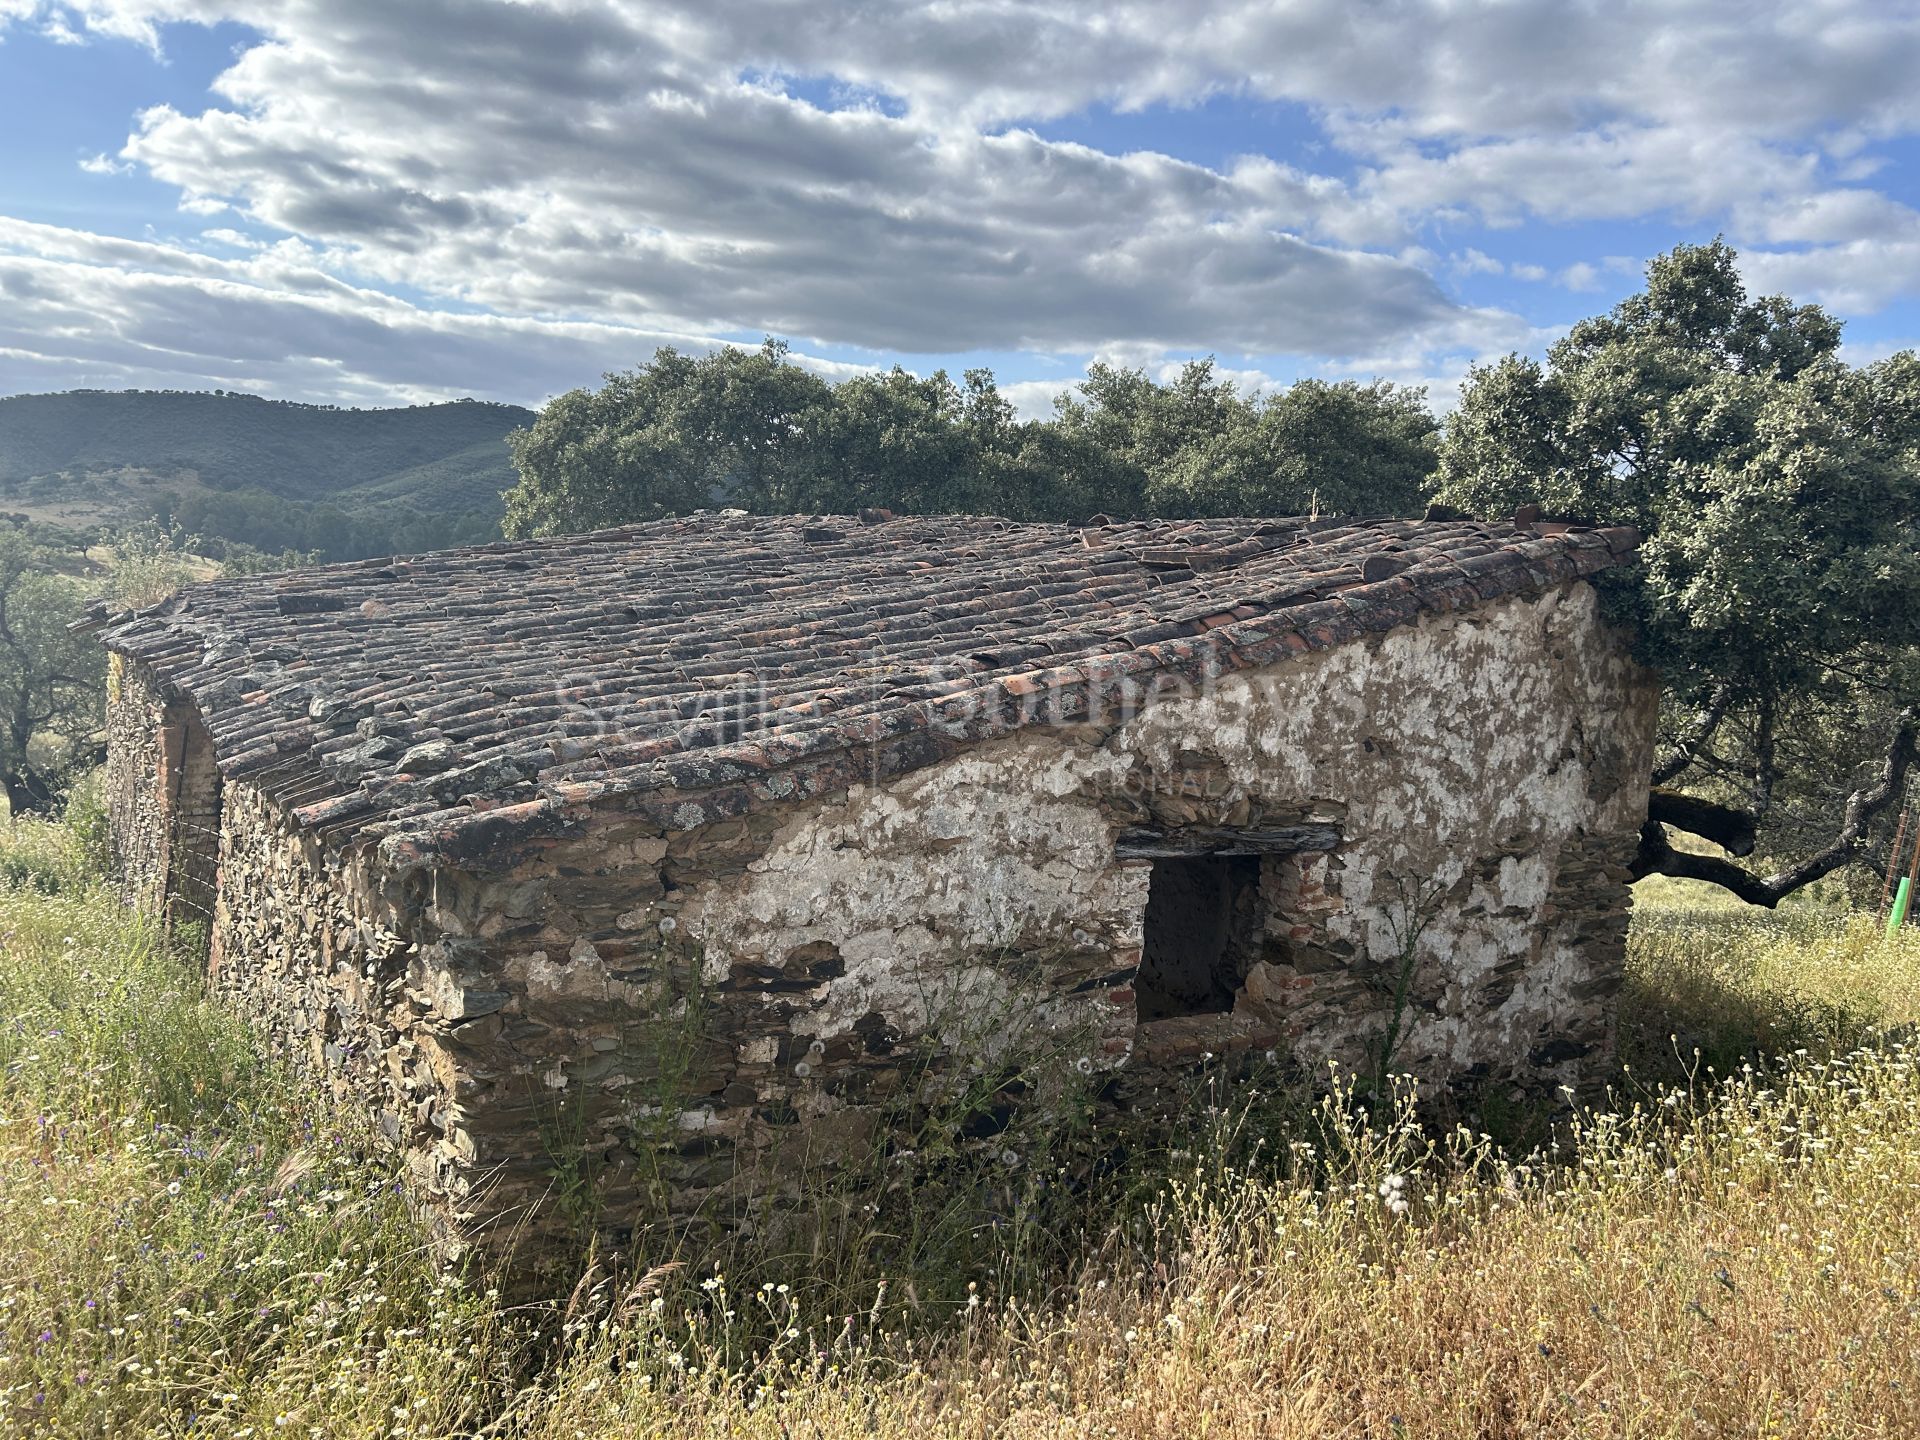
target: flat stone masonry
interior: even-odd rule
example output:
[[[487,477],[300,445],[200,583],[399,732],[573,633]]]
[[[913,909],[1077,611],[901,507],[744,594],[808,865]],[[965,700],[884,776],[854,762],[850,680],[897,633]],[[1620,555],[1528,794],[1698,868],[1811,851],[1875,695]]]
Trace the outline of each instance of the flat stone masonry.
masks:
[[[218,865],[209,974],[287,1053],[376,1121],[406,1160],[451,1247],[579,1239],[569,1192],[592,1186],[594,1223],[613,1241],[657,1215],[763,1224],[795,1193],[797,1175],[861,1144],[905,1086],[1044,1049],[1084,1072],[1142,1071],[1250,1046],[1363,1069],[1376,1062],[1403,963],[1410,997],[1390,1066],[1439,1084],[1466,1076],[1543,1090],[1585,1083],[1610,1048],[1628,905],[1627,866],[1645,810],[1656,692],[1581,580],[1566,580],[1217,677],[1109,723],[1037,724],[902,773],[852,774],[840,789],[676,827],[645,797],[609,796],[573,813],[568,824],[483,857],[399,864],[377,836],[324,839],[252,781],[196,779],[192,707],[139,661],[116,659],[112,705],[114,823],[132,895],[199,894],[208,857],[180,841],[217,817]],[[1230,1008],[1142,1021],[1136,992],[1155,860],[1123,840],[1141,832],[1214,850],[1251,836],[1227,957]],[[1256,848],[1272,835],[1308,837],[1309,848]]]
[[[138,907],[165,911],[170,920],[206,926],[211,923],[217,887],[222,788],[209,735],[194,703],[183,698],[163,701],[148,672],[118,654],[109,657],[109,733],[108,802],[124,896]]]

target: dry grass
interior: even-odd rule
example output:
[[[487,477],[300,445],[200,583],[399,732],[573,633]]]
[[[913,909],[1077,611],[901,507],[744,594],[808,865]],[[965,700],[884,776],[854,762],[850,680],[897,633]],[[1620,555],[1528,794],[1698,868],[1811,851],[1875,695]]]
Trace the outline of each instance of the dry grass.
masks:
[[[439,1436],[462,1431],[499,1401],[497,1321],[486,1299],[438,1275],[387,1167],[356,1160],[353,1138],[315,1114],[313,1095],[260,1061],[240,1024],[206,999],[191,971],[100,893],[0,892],[0,1434],[78,1436],[202,1435]]]
[[[1907,1036],[1920,1016],[1920,927],[1911,927],[1890,944],[1875,917],[1804,910],[1771,913],[1745,908],[1696,910],[1648,909],[1636,912],[1621,1012],[1621,1061],[1643,1081],[1682,1084],[1710,1069],[1724,1075],[1747,1060],[1801,1051],[1827,1055],[1872,1042],[1890,1032]]]
[[[949,1318],[900,1318],[907,1274],[852,1314],[819,1298],[802,1272],[780,1280],[682,1272],[581,1289],[565,1316],[506,1313],[483,1289],[439,1277],[388,1173],[255,1050],[239,1022],[204,999],[186,971],[100,895],[71,887],[0,892],[0,1433],[40,1435],[491,1435],[550,1440],[587,1436],[1181,1436],[1420,1437],[1913,1436],[1920,1430],[1920,1065],[1900,1037],[1920,1013],[1920,946],[1879,943],[1868,925],[1665,914],[1638,926],[1626,1010],[1631,1078],[1618,1105],[1560,1127],[1556,1149],[1520,1161],[1469,1130],[1425,1134],[1405,1110],[1372,1121],[1337,1094],[1292,1136],[1249,1137],[1243,1111],[1200,1111],[1188,1160],[1096,1247],[1070,1283],[1017,1306],[987,1294]]]
[[[1594,1122],[1578,1135],[1565,1168],[1510,1166],[1462,1136],[1443,1146],[1335,1126],[1330,1182],[1316,1189],[1196,1176],[1169,1190],[1158,1261],[1119,1266],[1053,1312],[983,1320],[939,1357],[882,1377],[858,1349],[796,1344],[783,1368],[740,1375],[721,1364],[682,1380],[658,1363],[662,1349],[701,1363],[700,1325],[668,1319],[595,1342],[549,1386],[533,1435],[811,1434],[1422,1436],[1909,1435],[1920,1433],[1919,1157],[1920,1085],[1911,1056],[1899,1053],[1804,1066],[1775,1085],[1744,1076],[1710,1109],[1658,1107]]]

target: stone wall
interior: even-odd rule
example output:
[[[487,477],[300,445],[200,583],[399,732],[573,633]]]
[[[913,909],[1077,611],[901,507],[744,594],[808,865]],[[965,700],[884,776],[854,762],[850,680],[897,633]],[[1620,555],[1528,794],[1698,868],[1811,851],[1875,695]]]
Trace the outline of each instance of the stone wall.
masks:
[[[1376,1065],[1403,962],[1409,998],[1389,1067],[1431,1080],[1497,1077],[1540,1092],[1585,1083],[1609,1048],[1628,909],[1627,866],[1644,812],[1656,689],[1600,620],[1591,588],[1579,583],[1224,680],[1210,693],[1165,701],[1120,726],[1033,730],[819,806],[757,814],[666,836],[607,811],[498,876],[437,876],[430,914],[438,942],[419,948],[411,991],[446,1034],[450,1067],[468,1080],[456,1120],[439,1139],[444,1164],[496,1187],[483,1207],[517,1214],[585,1186],[598,1224],[616,1237],[655,1206],[753,1219],[778,1202],[796,1167],[858,1144],[907,1087],[937,1087],[1042,1053],[1083,1073],[1168,1065],[1231,1049],[1279,1047],[1311,1064]],[[1261,857],[1257,943],[1242,946],[1232,1010],[1138,1024],[1134,991],[1153,861],[1116,858],[1116,836],[1138,826],[1334,827],[1334,850]]]
[[[507,1200],[511,1193],[528,1202],[548,1198],[553,1164],[546,1148],[547,1116],[509,1103],[513,1085],[496,1083],[502,1069],[538,1074],[543,1033],[514,1023],[501,1049],[503,1025],[477,1023],[507,995],[457,987],[464,942],[441,935],[434,922],[439,878],[429,873],[396,879],[368,848],[333,849],[297,829],[250,784],[230,784],[223,817],[219,898],[209,960],[209,983],[253,1020],[275,1049],[328,1085],[342,1106],[365,1115],[380,1138],[400,1149],[416,1196],[425,1202],[449,1255],[463,1252],[475,1238],[504,1243],[520,1217]],[[483,1128],[496,1136],[485,1158],[475,1148],[466,1107],[477,1092],[488,1095]],[[483,1206],[475,1189],[493,1191]]]
[[[191,701],[165,699],[147,667],[115,655],[110,657],[107,716],[109,740],[107,783],[111,828],[123,894],[134,905],[165,910],[169,920],[205,924],[211,921],[215,894],[222,790],[208,733]]]
[[[331,850],[296,832],[248,785],[226,787],[213,979],[348,1103],[371,1110],[454,1238],[495,1247],[594,1228],[615,1242],[663,1211],[699,1223],[764,1226],[794,1197],[808,1169],[873,1149],[877,1127],[944,1090],[1022,1072],[1020,1103],[1045,1103],[1048,1078],[1132,1074],[1248,1046],[1363,1068],[1377,1062],[1404,962],[1409,998],[1390,1065],[1437,1082],[1469,1074],[1541,1089],[1584,1082],[1609,1046],[1628,902],[1626,868],[1644,812],[1656,690],[1600,620],[1591,588],[1579,582],[1221,680],[1208,692],[1167,699],[1122,724],[1028,730],[880,785],[856,785],[827,803],[765,811],[667,835],[608,806],[563,837],[535,841],[504,871],[391,871],[373,848]],[[1154,861],[1115,853],[1120,836],[1139,828],[1297,829],[1335,836],[1332,849],[1262,854],[1230,927],[1231,1007],[1139,1023],[1135,996]],[[117,702],[115,818],[136,858],[155,827],[120,746],[165,730],[164,705]]]

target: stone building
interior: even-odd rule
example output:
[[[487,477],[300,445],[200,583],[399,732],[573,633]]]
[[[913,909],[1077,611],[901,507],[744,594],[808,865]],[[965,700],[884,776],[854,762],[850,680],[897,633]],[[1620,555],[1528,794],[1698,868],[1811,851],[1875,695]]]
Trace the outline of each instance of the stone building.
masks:
[[[1080,1075],[1133,1075],[1250,1047],[1364,1067],[1393,1034],[1392,1069],[1548,1088],[1580,1081],[1608,1047],[1624,943],[1628,865],[1644,815],[1656,689],[1602,617],[1589,577],[1631,551],[1631,532],[1529,523],[1242,521],[1055,526],[869,513],[865,519],[694,517],[577,536],[217,581],[141,613],[93,617],[113,656],[110,707],[113,826],[130,898],[206,924],[210,979],[345,1100],[371,1110],[455,1235],[542,1211],[560,1176],[592,1175],[601,1225],[617,1231],[650,1205],[761,1204],[768,1166],[819,1162],[943,1059],[1064,1052]]]

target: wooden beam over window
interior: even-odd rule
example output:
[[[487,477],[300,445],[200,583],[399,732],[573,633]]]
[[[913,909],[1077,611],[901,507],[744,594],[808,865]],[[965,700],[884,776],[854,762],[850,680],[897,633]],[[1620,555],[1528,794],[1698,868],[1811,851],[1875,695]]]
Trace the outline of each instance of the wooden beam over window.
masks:
[[[1116,856],[1125,859],[1150,859],[1207,856],[1240,856],[1334,850],[1340,843],[1340,831],[1333,825],[1246,827],[1185,826],[1164,828],[1136,826],[1122,832],[1116,842]]]

